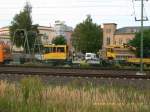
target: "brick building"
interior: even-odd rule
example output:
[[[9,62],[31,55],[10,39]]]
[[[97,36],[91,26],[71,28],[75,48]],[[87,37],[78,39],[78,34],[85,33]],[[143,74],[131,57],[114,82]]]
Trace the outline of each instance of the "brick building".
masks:
[[[131,27],[133,26],[129,27],[125,27],[117,29],[117,24],[113,23],[105,23],[107,24],[103,24],[103,48],[104,48],[109,45],[121,45],[126,44],[135,37],[135,33],[140,31],[140,27]],[[150,26],[144,26],[144,29],[150,29]]]

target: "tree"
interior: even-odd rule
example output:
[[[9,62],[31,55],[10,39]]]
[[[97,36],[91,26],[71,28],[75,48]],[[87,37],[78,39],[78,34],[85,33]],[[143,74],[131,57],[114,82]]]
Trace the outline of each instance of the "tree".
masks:
[[[76,51],[87,52],[98,52],[99,50],[102,46],[102,31],[100,27],[101,26],[99,26],[96,24],[92,22],[92,19],[90,15],[88,15],[84,22],[78,24],[75,29],[72,35],[73,36],[72,40],[72,44],[74,47]]]
[[[143,57],[146,57],[144,58],[149,57],[150,57],[150,29],[148,30],[144,30],[143,43]],[[129,41],[129,44],[134,47],[136,48],[136,52],[135,52],[138,57],[140,57],[140,47],[141,43],[140,45],[141,39],[141,32],[138,32],[133,40]]]
[[[60,35],[60,36],[55,37],[57,38],[53,38],[52,43],[52,44],[59,45],[66,45],[67,43],[67,42],[64,36]]]
[[[10,28],[9,26],[11,39],[12,41],[14,37],[14,44],[18,47],[22,47],[20,46],[24,47],[25,50],[27,51],[27,44],[25,44],[25,47],[24,45],[25,39],[25,35],[27,32],[27,38],[29,43],[29,47],[30,49],[33,48],[35,38],[36,38],[38,31],[37,27],[39,26],[37,25],[32,25],[32,20],[31,13],[32,9],[31,5],[27,2],[22,12],[21,10],[20,13],[15,15],[13,19],[13,21],[11,21],[11,23]]]

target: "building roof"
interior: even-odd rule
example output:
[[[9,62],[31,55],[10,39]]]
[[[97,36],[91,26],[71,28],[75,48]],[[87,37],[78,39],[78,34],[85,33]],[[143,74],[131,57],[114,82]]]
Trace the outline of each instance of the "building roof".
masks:
[[[103,25],[118,25],[115,23],[103,23]]]
[[[139,32],[141,27],[136,26],[134,27],[126,27],[120,28],[116,30],[115,34],[132,34],[138,32]],[[150,26],[144,26],[145,31],[146,29],[150,29]]]

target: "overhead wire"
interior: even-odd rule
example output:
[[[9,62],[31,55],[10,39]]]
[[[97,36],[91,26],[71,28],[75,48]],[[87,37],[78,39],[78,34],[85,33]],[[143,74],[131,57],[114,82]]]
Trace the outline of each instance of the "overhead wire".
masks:
[[[129,7],[131,6],[123,5],[106,5],[102,4],[100,5],[79,5],[65,6],[41,6],[43,7],[39,6],[34,6],[31,8],[36,9],[48,9],[59,8],[63,8],[67,9],[68,7],[68,9],[73,8],[89,8],[87,7],[92,8],[96,8],[107,7],[111,8],[110,7],[116,8],[120,7],[118,8],[123,7]],[[9,9],[17,9],[22,7],[9,7]],[[8,7],[0,7],[0,9],[8,9]],[[47,14],[38,14],[41,15],[49,15]],[[129,16],[127,15],[118,15],[121,16]],[[116,14],[112,16],[118,16]],[[85,1],[83,2],[87,2],[89,1]]]
[[[144,3],[143,5],[143,6],[144,14],[145,14],[143,18],[143,19],[147,21],[148,19],[145,7]],[[136,0],[132,0],[133,5],[133,9],[134,11],[133,12],[135,17],[135,21],[137,21],[136,16],[135,5],[134,1]],[[147,1],[149,0],[145,0]],[[137,6],[136,5],[136,7],[137,7]],[[141,7],[141,6],[140,5],[140,7]]]
[[[146,8],[144,7],[145,19],[148,20],[147,11],[146,13]]]
[[[48,8],[82,8],[86,7],[84,8],[91,7],[99,7],[97,8],[106,7],[129,7],[126,5],[73,5],[71,6],[42,6],[44,7],[38,6],[33,6],[32,8],[42,9],[43,7],[43,9]],[[0,9],[9,9],[7,8],[12,9],[17,9],[22,7],[0,7]]]
[[[135,7],[134,0],[132,0],[133,11],[133,15],[136,21],[136,16]]]
[[[114,5],[100,4],[96,5],[92,4],[94,5],[79,5],[65,6],[34,6],[31,8],[36,9],[48,9],[63,8],[67,9],[74,8],[94,8],[109,7],[117,8],[126,7],[131,7],[131,6],[124,4],[126,5]],[[100,13],[100,16],[132,16],[132,15],[128,14],[130,15],[126,14],[121,14],[123,15],[117,14],[119,15],[115,14],[111,14],[113,15],[108,14],[104,15],[103,14],[101,15]],[[89,3],[87,2],[94,3],[98,3],[96,2],[100,3],[101,1],[86,0],[80,0],[82,1],[78,0],[78,2],[80,2],[87,3],[85,2]],[[7,8],[11,9],[15,9],[21,8],[23,7],[8,7],[2,6],[4,7],[0,7],[0,9],[9,9]],[[136,17],[135,7],[136,7],[134,3],[134,0],[132,0],[133,7],[132,5],[133,9],[133,16],[135,17]],[[130,0],[114,0],[117,1],[132,1]],[[37,14],[40,15],[49,15],[49,13],[44,13],[46,14]],[[104,0],[106,1],[102,1],[104,2],[113,1],[111,0]],[[64,13],[60,13],[60,15],[62,14]],[[7,13],[6,11],[5,15]]]

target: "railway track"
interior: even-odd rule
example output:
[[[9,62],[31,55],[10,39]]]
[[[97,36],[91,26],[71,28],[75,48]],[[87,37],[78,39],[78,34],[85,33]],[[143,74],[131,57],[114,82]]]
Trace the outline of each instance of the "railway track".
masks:
[[[39,67],[17,66],[0,66],[0,74],[7,74],[14,75],[12,74],[25,75],[36,75],[53,76],[58,76],[75,77],[87,77],[104,78],[119,78],[136,79],[150,79],[150,71],[146,71],[146,74],[148,75],[135,75],[137,71],[138,70],[124,69],[102,69],[98,68],[94,69],[88,69],[72,68],[55,68],[43,67]]]

